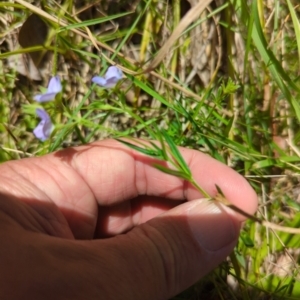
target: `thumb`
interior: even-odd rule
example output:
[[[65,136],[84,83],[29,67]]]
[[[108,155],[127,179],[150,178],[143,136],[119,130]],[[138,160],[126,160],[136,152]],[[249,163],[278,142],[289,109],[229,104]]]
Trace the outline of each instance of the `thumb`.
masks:
[[[135,228],[126,234],[115,237],[104,241],[100,241],[102,253],[106,257],[110,257],[109,269],[105,274],[110,273],[108,285],[113,287],[109,295],[116,293],[112,299],[167,299],[177,294],[190,286],[222,262],[235,246],[239,233],[239,222],[235,217],[235,213],[228,210],[221,205],[210,202],[206,198],[185,203]],[[114,289],[118,285],[118,292]],[[110,253],[103,253],[108,251],[108,246]]]

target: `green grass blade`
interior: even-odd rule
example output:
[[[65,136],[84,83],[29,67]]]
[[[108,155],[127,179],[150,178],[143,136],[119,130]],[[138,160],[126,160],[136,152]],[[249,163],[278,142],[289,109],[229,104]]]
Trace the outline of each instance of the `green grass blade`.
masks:
[[[157,163],[153,164],[154,167],[163,172],[167,174],[181,178],[185,180],[190,181],[190,177],[184,172],[170,169],[159,164],[155,164]]]
[[[148,156],[154,157],[156,158],[163,159],[163,158],[160,152],[157,148],[155,150],[153,149],[141,147],[128,142],[118,138],[116,138],[116,140],[132,149],[144,154]]]
[[[127,75],[130,80],[137,86],[139,87],[148,94],[150,95],[154,98],[159,101],[163,104],[170,108],[173,108],[173,106],[168,102],[158,93],[153,89],[146,84],[144,83],[136,77],[135,76]]]
[[[298,49],[299,63],[300,61],[300,24],[297,15],[293,6],[290,1],[291,0],[287,0],[287,2],[290,12],[292,20],[294,27],[296,38]]]
[[[187,177],[190,178],[191,178],[192,175],[190,169],[179,151],[176,145],[168,134],[163,129],[162,134],[163,136],[170,149],[172,156],[175,160],[175,162],[179,165],[183,172],[185,172]]]
[[[259,16],[256,3],[258,2],[255,0],[252,5],[252,11],[254,18],[254,24],[252,33],[252,37],[255,44],[258,50],[262,57],[262,58],[280,89],[293,108],[299,121],[300,121],[300,106],[298,102],[291,99],[293,99],[289,89],[295,90],[295,91],[299,92],[299,89],[290,78],[284,70],[279,62],[276,58],[272,51],[269,49],[260,24]],[[287,83],[288,87],[286,86],[285,82]]]
[[[122,13],[106,17],[103,17],[95,19],[85,21],[78,23],[77,23],[62,27],[58,29],[58,33],[60,33],[64,31],[73,29],[77,28],[86,27],[94,25],[103,23],[115,19],[131,14],[133,12],[124,12],[126,13]]]

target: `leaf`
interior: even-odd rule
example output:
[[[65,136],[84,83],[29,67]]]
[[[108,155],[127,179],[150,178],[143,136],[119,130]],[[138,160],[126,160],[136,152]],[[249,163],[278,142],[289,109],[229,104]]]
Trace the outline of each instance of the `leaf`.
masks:
[[[182,156],[178,149],[176,145],[166,131],[162,131],[162,134],[169,147],[174,159],[175,159],[176,162],[187,175],[190,179],[192,175],[189,167]]]
[[[58,32],[62,32],[66,30],[69,30],[77,28],[85,27],[94,25],[102,23],[118,18],[131,14],[133,12],[125,12],[127,13],[122,13],[106,17],[103,17],[95,19],[85,21],[78,23],[72,24],[62,27],[58,30]]]
[[[127,76],[135,85],[139,87],[144,91],[150,95],[154,98],[159,101],[165,105],[170,108],[173,108],[173,106],[169,103],[158,93],[149,87],[144,83],[135,77],[136,76],[127,75]]]
[[[216,184],[215,185],[215,186],[219,194],[225,198],[225,196],[223,192],[220,187]]]
[[[157,158],[162,159],[162,156],[157,149],[155,150],[148,148],[143,148],[133,144],[125,141],[121,139],[116,138],[116,140],[132,149],[133,149],[139,152],[149,156]]]
[[[244,244],[247,248],[251,248],[254,247],[254,243],[250,236],[244,231],[243,230],[240,234],[240,237]]]
[[[163,166],[155,163],[156,164],[153,164],[154,167],[163,172],[167,174],[169,174],[189,181],[190,179],[190,177],[185,173],[181,171],[173,170],[169,168]]]
[[[290,0],[287,0],[287,2],[290,12],[291,16],[295,31],[296,38],[298,49],[299,63],[300,61],[300,25],[299,21],[297,17],[297,15],[294,8],[291,3]]]
[[[276,82],[281,91],[285,97],[292,106],[296,114],[298,121],[300,121],[300,106],[298,102],[293,98],[289,89],[295,90],[295,91],[299,92],[299,88],[290,78],[284,70],[280,63],[276,58],[273,52],[269,49],[260,24],[259,16],[257,8],[257,1],[255,0],[252,4],[252,11],[254,19],[254,24],[252,32],[252,37],[255,44],[258,50],[270,72],[273,78]]]

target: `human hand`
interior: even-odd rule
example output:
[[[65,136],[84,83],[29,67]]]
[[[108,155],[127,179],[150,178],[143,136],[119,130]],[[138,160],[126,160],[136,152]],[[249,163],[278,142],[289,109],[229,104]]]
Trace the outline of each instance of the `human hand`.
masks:
[[[155,160],[130,149],[113,140],[106,140],[88,145],[64,150],[41,157],[8,162],[0,165],[0,299],[168,299],[190,286],[222,262],[234,247],[238,238],[240,225],[244,217],[220,205],[201,199],[202,195],[193,187],[183,180],[163,173],[151,166]],[[181,152],[198,183],[211,195],[216,195],[216,183],[230,202],[251,215],[257,206],[257,197],[245,179],[228,167],[198,151],[181,148]]]

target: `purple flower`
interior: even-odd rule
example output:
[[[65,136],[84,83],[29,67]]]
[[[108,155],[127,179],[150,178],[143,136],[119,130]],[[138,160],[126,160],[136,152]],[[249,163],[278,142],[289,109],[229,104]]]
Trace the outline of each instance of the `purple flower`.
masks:
[[[110,88],[114,87],[119,80],[122,79],[123,74],[121,70],[117,67],[116,66],[112,66],[110,67],[109,67],[104,77],[96,76],[92,78],[92,82],[93,82],[101,86],[106,88]]]
[[[61,92],[62,88],[59,76],[55,76],[51,78],[48,85],[47,92],[35,96],[34,99],[35,100],[38,102],[46,102],[50,101],[54,99],[57,93]]]
[[[34,130],[33,132],[36,138],[41,139],[39,140],[44,141],[48,139],[54,127],[51,121],[50,117],[47,112],[44,109],[38,108],[36,109],[36,113],[41,120],[40,122]]]

